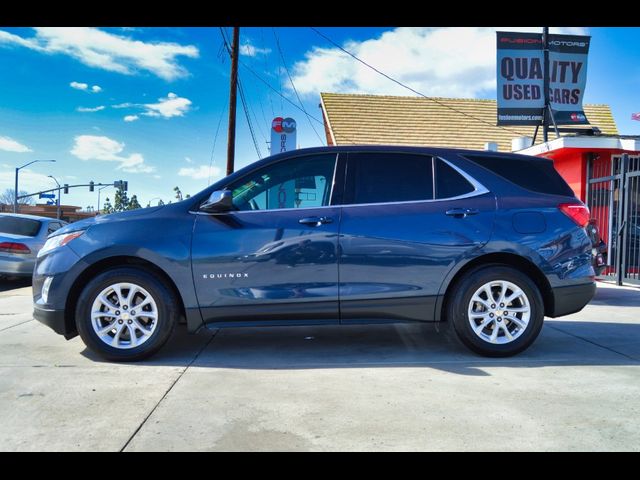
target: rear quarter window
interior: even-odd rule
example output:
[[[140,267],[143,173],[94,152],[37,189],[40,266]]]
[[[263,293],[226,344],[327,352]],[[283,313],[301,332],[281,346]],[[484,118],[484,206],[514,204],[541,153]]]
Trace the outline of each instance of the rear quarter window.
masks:
[[[6,216],[2,216],[0,219],[0,233],[35,237],[37,235],[40,229],[41,221],[25,218]]]
[[[502,157],[483,155],[467,155],[465,158],[487,169],[509,181],[523,188],[534,192],[546,194],[566,196],[575,196],[573,191],[555,169],[551,161],[513,157]]]

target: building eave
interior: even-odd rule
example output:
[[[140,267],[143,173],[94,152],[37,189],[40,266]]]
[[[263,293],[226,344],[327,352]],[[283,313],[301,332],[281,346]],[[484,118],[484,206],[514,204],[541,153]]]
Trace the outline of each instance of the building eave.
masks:
[[[585,150],[594,149],[620,150],[627,151],[640,151],[640,138],[625,138],[618,136],[608,136],[604,137],[592,136],[565,136],[539,144],[517,151],[516,153],[527,155],[536,156],[544,155],[546,153],[563,149],[581,149]]]
[[[327,111],[324,103],[324,99],[321,93],[320,95],[320,99],[321,103],[320,104],[323,116],[323,120],[327,123],[326,124],[325,133],[328,131],[330,135],[330,139],[332,143],[332,145],[337,145],[335,137]]]

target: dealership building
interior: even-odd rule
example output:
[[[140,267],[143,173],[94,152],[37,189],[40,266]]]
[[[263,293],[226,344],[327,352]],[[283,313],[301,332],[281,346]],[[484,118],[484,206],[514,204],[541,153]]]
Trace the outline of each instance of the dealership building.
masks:
[[[541,130],[537,136],[535,145],[530,145],[536,127],[522,126],[496,126],[497,104],[495,100],[321,93],[321,106],[328,145],[377,144],[432,146],[510,152],[546,157],[554,161],[554,166],[572,188],[577,196],[589,206],[605,241],[609,246],[609,268],[605,272],[621,282],[640,283],[640,136],[620,135],[609,106],[600,104],[583,104],[584,112],[592,126],[577,126],[585,132],[557,137],[551,128],[548,142],[543,142]]]

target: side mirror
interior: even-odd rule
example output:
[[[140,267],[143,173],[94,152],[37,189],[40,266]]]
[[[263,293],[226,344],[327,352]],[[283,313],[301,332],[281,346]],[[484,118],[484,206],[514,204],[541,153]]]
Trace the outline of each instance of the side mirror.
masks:
[[[229,190],[221,190],[212,192],[208,199],[200,206],[200,210],[210,212],[224,212],[229,211],[233,209],[232,196],[232,192]]]

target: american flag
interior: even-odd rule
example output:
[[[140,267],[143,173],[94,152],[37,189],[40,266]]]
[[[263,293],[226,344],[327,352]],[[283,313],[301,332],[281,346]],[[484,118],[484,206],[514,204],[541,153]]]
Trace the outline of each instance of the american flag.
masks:
[[[636,120],[640,121],[640,113],[633,113],[631,114],[631,118],[632,120]]]

